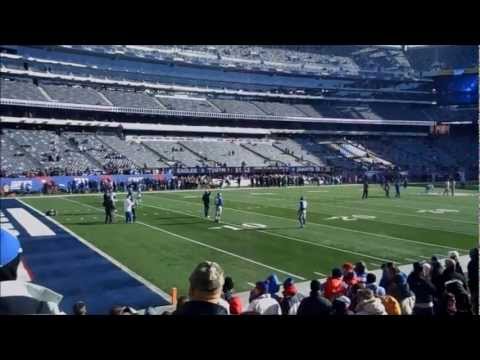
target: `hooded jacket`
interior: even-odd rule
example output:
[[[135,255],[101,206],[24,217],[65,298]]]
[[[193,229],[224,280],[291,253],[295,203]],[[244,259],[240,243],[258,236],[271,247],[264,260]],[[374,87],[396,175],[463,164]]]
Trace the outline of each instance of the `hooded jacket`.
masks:
[[[356,314],[359,315],[387,315],[387,313],[384,306],[379,298],[373,297],[373,298],[360,301],[357,305],[356,308]]]
[[[283,315],[296,315],[301,302],[304,298],[304,295],[300,294],[293,283],[284,289],[283,294],[284,296],[281,301],[280,304]]]

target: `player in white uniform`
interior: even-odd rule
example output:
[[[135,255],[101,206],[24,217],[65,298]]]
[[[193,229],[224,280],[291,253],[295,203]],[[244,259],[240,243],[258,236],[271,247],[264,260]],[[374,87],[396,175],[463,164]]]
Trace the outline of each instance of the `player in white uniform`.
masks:
[[[450,190],[450,181],[447,179],[445,183],[445,189],[444,187],[443,195],[447,195],[448,197]]]
[[[117,196],[115,192],[112,189],[111,196],[110,194],[112,202],[115,208],[114,212],[117,213],[116,204],[117,200]]]
[[[137,186],[137,190],[135,194],[135,199],[138,205],[141,202],[142,198],[142,184],[139,183]]]
[[[306,200],[304,200],[303,195],[300,199],[298,213],[298,219],[300,224],[300,228],[303,228],[306,223],[307,210],[308,204]]]

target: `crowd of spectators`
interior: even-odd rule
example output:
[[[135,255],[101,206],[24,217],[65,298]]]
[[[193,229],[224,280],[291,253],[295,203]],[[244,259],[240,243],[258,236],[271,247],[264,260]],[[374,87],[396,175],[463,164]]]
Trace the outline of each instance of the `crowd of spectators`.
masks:
[[[300,293],[293,279],[289,277],[281,283],[276,275],[272,274],[266,280],[258,281],[250,293],[248,304],[241,304],[241,299],[233,293],[234,284],[231,277],[224,277],[222,268],[214,262],[204,262],[198,265],[190,277],[189,300],[182,299],[173,315],[225,315],[230,314],[287,315],[440,315],[471,316],[478,313],[478,247],[470,251],[468,270],[464,275],[459,259],[459,254],[454,251],[449,253],[444,266],[434,255],[429,262],[414,262],[412,271],[408,274],[403,272],[393,263],[382,264],[382,279],[377,279],[374,273],[368,271],[363,261],[356,264],[346,263],[341,267],[332,269],[331,275],[322,283],[316,279],[311,281],[309,294]]]

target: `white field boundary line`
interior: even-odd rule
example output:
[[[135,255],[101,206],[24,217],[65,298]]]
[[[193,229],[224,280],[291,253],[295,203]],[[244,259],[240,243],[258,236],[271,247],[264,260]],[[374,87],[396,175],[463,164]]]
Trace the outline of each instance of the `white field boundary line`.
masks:
[[[332,246],[326,245],[305,240],[287,236],[258,229],[256,229],[257,232],[264,233],[268,235],[285,238],[294,241],[304,243],[315,246],[319,247],[326,248],[339,252],[347,253],[363,257],[370,258],[387,262],[393,262],[393,260],[381,258],[349,250],[337,248]],[[165,211],[188,215],[192,217],[204,219],[202,216],[192,215],[189,213],[184,212],[179,210],[175,210],[162,207],[162,208],[152,205],[148,205],[144,204],[142,205],[154,208],[161,209]],[[221,223],[234,226],[240,226],[240,224],[231,223],[223,221]]]
[[[333,229],[356,233],[383,238],[396,240],[405,242],[414,243],[421,245],[447,249],[452,250],[468,251],[470,250],[459,248],[451,247],[443,245],[424,242],[401,238],[373,233],[352,229],[323,224],[311,222],[309,222],[310,225],[314,225]],[[281,219],[282,220],[293,221],[297,223],[297,220],[273,215],[243,210],[239,209],[223,207],[227,209],[235,211],[269,217]],[[168,200],[192,204],[191,202],[174,199],[168,198]]]
[[[171,193],[194,192],[204,192],[205,190],[216,191],[240,191],[265,190],[269,189],[270,191],[279,189],[283,190],[292,189],[317,188],[328,187],[360,187],[362,184],[339,184],[335,185],[315,185],[293,186],[280,187],[280,188],[272,186],[270,187],[243,187],[239,188],[235,187],[229,188],[212,188],[172,190],[164,190],[146,191],[142,192],[142,195],[161,193]],[[96,193],[74,194],[44,195],[33,195],[10,197],[1,197],[0,199],[25,199],[56,198],[71,197],[96,196],[100,197],[104,194],[101,191]],[[117,196],[118,195],[126,194],[126,192],[117,192]]]
[[[147,280],[124,265],[106,253],[78,235],[72,231],[56,220],[50,217],[48,219],[78,240],[79,241],[94,251],[131,276],[143,284],[148,288],[157,294],[163,297],[171,303],[171,296],[163,291]],[[21,203],[29,208],[38,214],[42,217],[46,218],[46,216],[37,209],[21,200],[15,199]]]
[[[233,257],[238,258],[244,261],[252,263],[261,267],[264,267],[278,272],[283,274],[297,278],[301,280],[307,280],[303,277],[271,266],[270,266],[254,260],[236,254],[201,242],[160,228],[140,221],[136,221],[136,223],[144,226],[167,234],[198,245],[209,248],[216,251]],[[71,202],[90,208],[94,209],[98,211],[102,211],[101,209],[96,207],[73,200],[64,198],[63,200]],[[115,213],[115,216],[123,218],[123,216]],[[190,216],[194,216],[186,213],[184,213]],[[145,206],[145,204],[142,205]]]

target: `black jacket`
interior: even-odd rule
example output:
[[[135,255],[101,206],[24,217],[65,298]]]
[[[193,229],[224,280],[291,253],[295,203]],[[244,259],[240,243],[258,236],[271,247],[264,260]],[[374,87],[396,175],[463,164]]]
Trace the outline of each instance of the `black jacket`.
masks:
[[[432,302],[434,297],[437,293],[437,289],[435,287],[432,282],[417,275],[412,273],[408,277],[407,281],[409,286],[411,290],[415,295],[416,299],[416,303],[427,303]]]
[[[453,280],[457,280],[461,281],[465,289],[468,291],[468,286],[466,278],[461,274],[454,269],[448,268],[450,269],[445,269],[445,270],[442,275],[442,291],[444,290],[445,286],[445,282]]]
[[[210,193],[204,193],[202,197],[202,202],[203,200],[204,205],[208,206],[210,203]]]
[[[468,264],[468,285],[470,289],[472,296],[477,296],[478,298],[479,288],[479,267],[478,258],[475,260],[471,260]]]
[[[329,315],[332,309],[332,305],[330,301],[321,295],[317,292],[312,292],[309,297],[304,298],[301,302],[299,307],[297,311],[297,315]]]
[[[202,301],[187,301],[181,308],[174,312],[174,315],[228,315],[227,310],[223,307],[219,305],[208,302]]]

